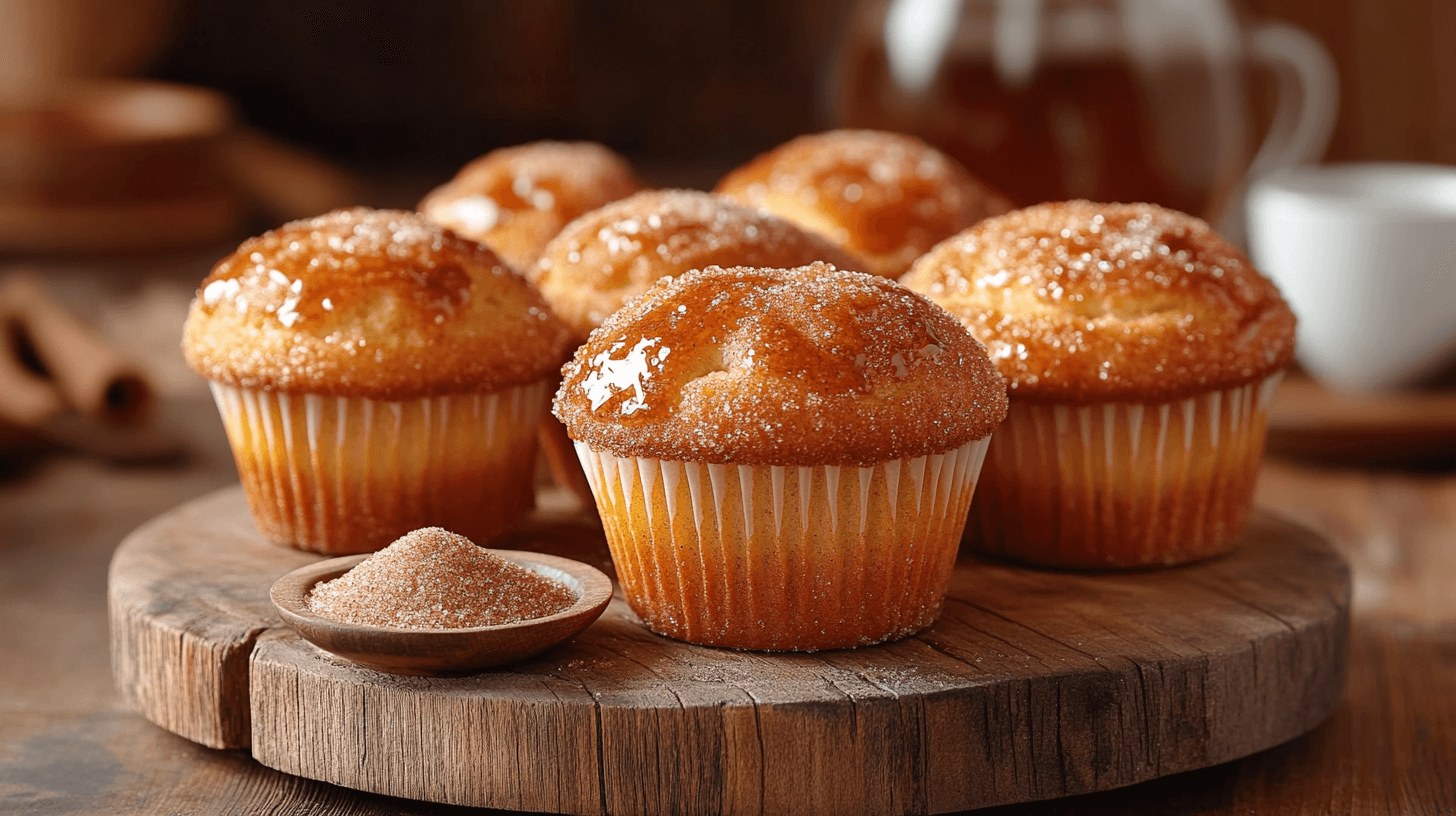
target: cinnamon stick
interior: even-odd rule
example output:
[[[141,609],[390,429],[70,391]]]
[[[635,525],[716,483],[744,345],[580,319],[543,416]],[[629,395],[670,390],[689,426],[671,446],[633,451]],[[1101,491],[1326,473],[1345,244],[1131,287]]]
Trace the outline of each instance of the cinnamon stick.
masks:
[[[0,318],[7,328],[7,346],[0,355],[0,410],[21,420],[20,424],[34,425],[67,405],[92,419],[113,423],[137,421],[146,413],[152,401],[151,389],[139,369],[52,299],[42,286],[26,275],[14,275],[0,287]]]
[[[0,422],[10,426],[33,427],[64,408],[64,401],[56,385],[35,371],[27,364],[28,348],[20,327],[0,300]]]

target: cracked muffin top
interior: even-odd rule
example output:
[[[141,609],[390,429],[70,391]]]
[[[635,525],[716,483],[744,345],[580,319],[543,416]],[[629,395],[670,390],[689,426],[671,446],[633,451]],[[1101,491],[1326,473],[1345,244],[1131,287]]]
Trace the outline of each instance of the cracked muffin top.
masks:
[[[290,223],[247,241],[213,268],[192,302],[184,328],[183,351],[190,366],[207,379],[247,388],[398,400],[448,393],[483,393],[552,377],[567,351],[568,332],[532,286],[483,245],[461,237],[415,213],[357,208]]]
[[[571,220],[604,204],[630,195],[644,188],[626,160],[603,145],[589,142],[543,141],[493,150],[464,166],[453,179],[432,191],[418,204],[420,213],[468,238],[485,243],[515,269],[526,273],[549,241]]]
[[[760,465],[860,465],[944,453],[990,434],[1007,413],[1005,385],[983,349],[948,313],[924,298],[885,278],[814,264],[793,269],[710,268],[659,281],[646,294],[609,318],[568,363],[553,407],[574,440],[614,454],[706,463]]]
[[[1016,399],[1071,404],[1114,402],[1165,402],[1257,381],[1288,365],[1294,353],[1295,317],[1271,281],[1254,269],[1247,257],[1199,219],[1153,205],[1074,201],[1039,205],[991,219],[945,241],[917,261],[901,282],[947,308],[987,347]]]
[[[721,196],[686,190],[645,191],[577,218],[550,242],[529,274],[560,318],[582,339],[628,301],[642,294],[660,278],[710,266],[735,266],[793,268],[821,260],[842,269],[854,269],[863,264],[832,243],[772,214],[749,209]]]
[[[827,238],[868,261],[860,270],[894,278],[904,273],[913,261],[938,242],[990,216],[1010,211],[1012,203],[972,176],[958,162],[914,136],[870,130],[838,130],[798,137],[750,161],[721,180],[716,191],[750,206],[765,209]]]

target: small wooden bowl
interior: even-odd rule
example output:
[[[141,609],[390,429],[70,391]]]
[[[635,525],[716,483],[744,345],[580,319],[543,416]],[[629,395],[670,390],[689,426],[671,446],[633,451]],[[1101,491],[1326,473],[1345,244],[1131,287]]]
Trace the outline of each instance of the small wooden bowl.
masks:
[[[273,584],[270,595],[279,617],[299,635],[325,651],[367,667],[388,673],[422,675],[456,675],[519,661],[535,655],[583,631],[603,613],[612,598],[612,581],[598,569],[573,560],[534,552],[488,550],[499,557],[566,585],[576,596],[576,602],[557,614],[520,622],[485,627],[452,629],[397,629],[346,623],[318,616],[307,608],[306,597],[316,583],[337,578],[370,556],[360,555],[329,559],[292,571]]]

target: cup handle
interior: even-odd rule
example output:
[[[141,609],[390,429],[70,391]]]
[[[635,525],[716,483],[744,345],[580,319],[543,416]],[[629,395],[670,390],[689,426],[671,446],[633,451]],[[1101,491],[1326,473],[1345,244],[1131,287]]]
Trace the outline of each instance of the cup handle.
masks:
[[[1246,193],[1259,178],[1277,169],[1297,164],[1317,162],[1322,156],[1333,130],[1339,102],[1339,81],[1334,61],[1320,42],[1302,29],[1283,23],[1262,23],[1251,27],[1245,38],[1245,48],[1251,60],[1267,68],[1275,75],[1277,84],[1277,106],[1269,131],[1242,178],[1224,201],[1230,202],[1214,220],[1218,231],[1231,241],[1244,246],[1247,242]]]
[[[1333,59],[1319,41],[1302,29],[1283,23],[1265,23],[1253,26],[1245,42],[1250,56],[1274,72],[1278,85],[1278,103],[1269,132],[1250,164],[1246,179],[1250,182],[1275,169],[1296,164],[1317,162],[1323,154],[1334,128],[1339,101],[1339,79]]]

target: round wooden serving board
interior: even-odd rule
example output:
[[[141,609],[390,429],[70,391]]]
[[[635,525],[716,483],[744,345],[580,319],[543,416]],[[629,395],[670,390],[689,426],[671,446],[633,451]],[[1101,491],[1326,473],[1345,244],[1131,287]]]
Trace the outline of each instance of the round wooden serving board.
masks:
[[[157,725],[212,747],[248,748],[263,765],[352,788],[430,801],[560,813],[882,814],[935,813],[1112,788],[1245,756],[1302,734],[1325,718],[1338,702],[1345,666],[1350,576],[1341,558],[1314,533],[1257,512],[1236,554],[1182,569],[1100,575],[1044,571],[963,559],[938,624],[914,638],[878,647],[811,654],[747,653],[691,646],[646,632],[620,597],[584,634],[526,663],[455,679],[384,675],[331,658],[283,628],[268,602],[268,587],[284,573],[319,557],[267,545],[251,522],[240,489],[232,487],[154,519],[123,542],[112,561],[109,585],[114,673],[122,696]],[[546,508],[512,544],[605,565],[601,534],[581,518]],[[542,504],[564,506],[570,501],[546,494]]]

